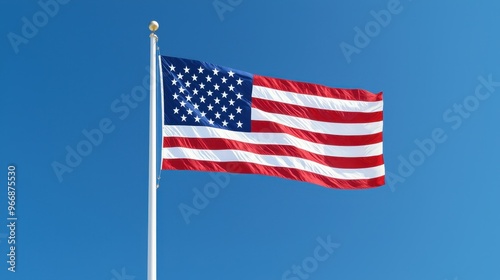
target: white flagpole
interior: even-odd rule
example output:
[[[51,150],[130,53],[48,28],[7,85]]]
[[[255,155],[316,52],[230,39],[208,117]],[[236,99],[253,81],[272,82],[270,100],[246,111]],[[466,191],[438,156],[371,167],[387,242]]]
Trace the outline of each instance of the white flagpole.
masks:
[[[158,38],[154,32],[159,29],[159,24],[155,21],[153,21],[148,25],[151,32],[150,37],[150,106],[149,157],[149,194],[148,217],[148,259],[147,280],[157,280],[157,262],[156,225],[156,204],[157,178],[156,171],[157,167],[156,162],[156,117],[156,75],[157,71],[156,66],[156,45]]]

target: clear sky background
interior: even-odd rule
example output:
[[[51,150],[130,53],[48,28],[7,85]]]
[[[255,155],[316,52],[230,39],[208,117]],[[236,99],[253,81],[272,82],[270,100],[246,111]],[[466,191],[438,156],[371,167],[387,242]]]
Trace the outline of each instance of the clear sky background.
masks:
[[[376,189],[356,191],[329,189],[306,183],[255,175],[239,175],[198,172],[162,171],[158,199],[158,279],[321,280],[341,279],[428,280],[500,279],[500,224],[499,141],[500,70],[499,1],[422,1],[418,0],[303,1],[225,0],[215,1],[34,1],[4,1],[1,9],[0,42],[0,131],[0,279],[78,280],[99,279],[146,280],[149,99],[142,94],[148,82],[149,48],[149,20],[159,21],[159,44],[162,54],[206,61],[263,75],[323,84],[335,87],[360,88],[384,93],[384,151],[388,184]],[[16,165],[16,273],[8,272],[7,166]],[[93,132],[104,125],[104,133],[79,160],[67,156],[88,140],[82,131]],[[195,205],[197,193],[215,184],[219,194]],[[179,208],[182,204],[194,208],[197,214],[183,216]],[[59,164],[68,168],[58,177],[53,167]],[[321,247],[322,242],[335,243],[335,249]]]

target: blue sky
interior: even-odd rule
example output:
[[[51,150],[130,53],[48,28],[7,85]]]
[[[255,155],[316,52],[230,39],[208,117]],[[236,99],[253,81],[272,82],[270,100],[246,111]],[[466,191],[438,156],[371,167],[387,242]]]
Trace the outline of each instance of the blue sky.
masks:
[[[0,123],[3,133],[0,148],[2,183],[0,198],[0,279],[67,279],[146,279],[147,230],[148,100],[142,94],[148,81],[149,49],[148,21],[159,21],[159,43],[161,54],[202,60],[258,74],[323,84],[334,87],[361,88],[384,93],[384,151],[388,184],[380,188],[358,191],[332,190],[310,184],[263,176],[174,171],[162,171],[158,200],[158,279],[291,279],[386,279],[391,280],[498,279],[500,220],[498,162],[500,156],[497,108],[500,100],[498,1],[413,1],[409,0],[305,1],[220,0],[216,1],[107,1],[43,0],[4,3],[1,10]],[[7,173],[9,164],[16,166],[16,273],[8,271]],[[195,207],[196,193],[212,183],[219,187],[219,193],[199,205],[198,212],[186,218],[178,209],[184,205]],[[91,133],[103,134],[90,147],[83,144]],[[87,149],[80,159],[68,155],[77,148]],[[59,163],[67,167],[62,175],[53,171]]]

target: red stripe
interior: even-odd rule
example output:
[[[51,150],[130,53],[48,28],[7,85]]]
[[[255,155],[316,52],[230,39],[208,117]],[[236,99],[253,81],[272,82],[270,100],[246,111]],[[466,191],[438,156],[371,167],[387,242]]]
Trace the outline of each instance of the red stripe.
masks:
[[[342,157],[319,155],[293,146],[285,145],[275,145],[251,144],[238,141],[216,138],[195,138],[173,137],[164,137],[163,142],[163,147],[180,147],[204,150],[240,150],[262,155],[266,155],[287,156],[301,158],[309,160],[328,166],[338,168],[368,168],[378,166],[384,163],[382,155],[365,157]]]
[[[301,170],[281,167],[273,167],[244,162],[223,162],[203,161],[188,159],[162,159],[162,170],[191,170],[217,172],[227,172],[245,174],[260,174],[307,182],[330,188],[345,189],[361,189],[382,186],[385,182],[385,176],[370,179],[350,180],[336,179]]]
[[[313,108],[278,102],[257,98],[252,98],[252,107],[262,110],[266,112],[286,115],[308,119],[317,121],[339,123],[366,123],[382,121],[383,119],[383,115],[381,111],[368,113],[362,112],[350,112]]]
[[[355,146],[375,144],[382,142],[382,132],[368,135],[354,135],[350,136],[340,135],[333,135],[314,132],[290,127],[280,124],[268,121],[259,121],[253,120],[251,123],[251,132],[270,133],[285,133],[310,142],[328,145],[345,146]]]
[[[253,75],[253,85],[266,87],[296,93],[303,94],[348,100],[367,101],[379,101],[383,100],[383,93],[374,94],[368,91],[360,89],[347,89],[335,88],[309,83],[293,81],[275,78],[266,77],[258,75]]]

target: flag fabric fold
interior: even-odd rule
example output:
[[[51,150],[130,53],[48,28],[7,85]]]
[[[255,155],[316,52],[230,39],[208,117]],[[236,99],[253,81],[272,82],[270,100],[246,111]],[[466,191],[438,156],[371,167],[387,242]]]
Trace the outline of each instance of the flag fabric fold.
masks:
[[[161,80],[163,92],[162,169],[210,171],[266,175],[307,182],[331,188],[348,189],[360,189],[381,186],[385,181],[382,134],[383,128],[383,102],[382,93],[374,94],[365,90],[333,88],[315,84],[267,77],[205,62],[161,55]]]

